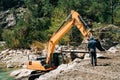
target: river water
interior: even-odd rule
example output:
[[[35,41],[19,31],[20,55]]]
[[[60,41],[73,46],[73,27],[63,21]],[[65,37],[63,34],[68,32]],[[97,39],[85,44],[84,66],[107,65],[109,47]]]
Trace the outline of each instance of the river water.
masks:
[[[15,79],[9,76],[9,75],[12,70],[10,69],[4,69],[0,68],[0,80],[13,80]]]

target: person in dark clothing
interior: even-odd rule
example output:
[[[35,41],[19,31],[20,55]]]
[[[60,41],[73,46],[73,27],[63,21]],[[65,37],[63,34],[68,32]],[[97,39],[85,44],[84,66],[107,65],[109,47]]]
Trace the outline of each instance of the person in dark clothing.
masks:
[[[91,38],[89,39],[87,47],[88,47],[88,51],[90,52],[91,60],[92,67],[93,66],[97,66],[97,64],[96,51],[97,43],[93,37],[89,37]]]

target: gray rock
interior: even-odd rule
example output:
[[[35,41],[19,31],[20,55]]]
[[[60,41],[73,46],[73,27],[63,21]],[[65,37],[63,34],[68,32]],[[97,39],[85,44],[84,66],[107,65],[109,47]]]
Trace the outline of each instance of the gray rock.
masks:
[[[15,79],[21,79],[21,78],[29,76],[33,70],[25,69],[18,69],[20,70],[16,70],[10,73],[10,76],[15,77]]]
[[[58,68],[49,72],[45,74],[40,76],[38,80],[55,80],[59,74],[63,73],[64,72],[70,71],[75,68],[75,66],[79,63],[73,62],[72,62],[68,64],[63,64],[59,66],[58,67]],[[78,62],[78,59],[77,60]],[[53,74],[54,74],[54,75],[53,76]]]
[[[116,48],[118,47],[112,47],[108,49],[109,52],[114,53],[115,53],[120,51]]]
[[[85,54],[84,59],[85,60],[90,59],[90,54]]]
[[[7,68],[13,68],[14,66],[10,63],[8,63],[7,66]]]
[[[8,24],[7,25],[8,27],[13,26],[17,23],[16,22],[15,18],[13,14],[9,14],[6,19],[6,21]]]
[[[120,30],[120,28],[118,26],[112,25],[108,25],[108,26],[101,27],[101,29],[95,30],[97,32],[98,30],[99,34],[98,34],[101,41],[103,47],[108,50],[110,47],[117,45],[120,41],[119,39],[120,37],[118,30]]]

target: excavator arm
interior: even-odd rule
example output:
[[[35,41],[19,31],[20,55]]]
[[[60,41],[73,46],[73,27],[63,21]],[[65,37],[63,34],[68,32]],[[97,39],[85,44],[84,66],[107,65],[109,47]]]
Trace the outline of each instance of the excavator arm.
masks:
[[[71,29],[74,25],[77,26],[77,27],[80,31],[84,37],[89,38],[92,33],[88,30],[87,31],[87,26],[85,22],[84,22],[82,18],[76,11],[72,10],[68,17],[64,20],[60,27],[57,31],[57,32],[53,34],[53,35],[50,39],[48,43],[47,53],[47,57],[46,61],[47,65],[49,63],[54,52],[54,49],[57,42]]]

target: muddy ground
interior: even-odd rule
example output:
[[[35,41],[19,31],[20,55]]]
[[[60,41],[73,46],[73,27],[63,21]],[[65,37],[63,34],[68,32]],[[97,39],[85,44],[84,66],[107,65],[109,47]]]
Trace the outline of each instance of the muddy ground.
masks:
[[[69,65],[68,63],[68,67],[66,67],[64,68],[65,65],[57,68],[57,69],[50,72],[46,74],[41,76],[38,80],[120,80],[120,54],[119,52],[117,53],[104,53],[104,57],[100,58],[102,59],[97,59],[97,63],[98,65],[93,67],[92,65],[91,67],[90,60],[82,60],[75,62],[73,62]],[[62,68],[64,69],[59,69]]]

